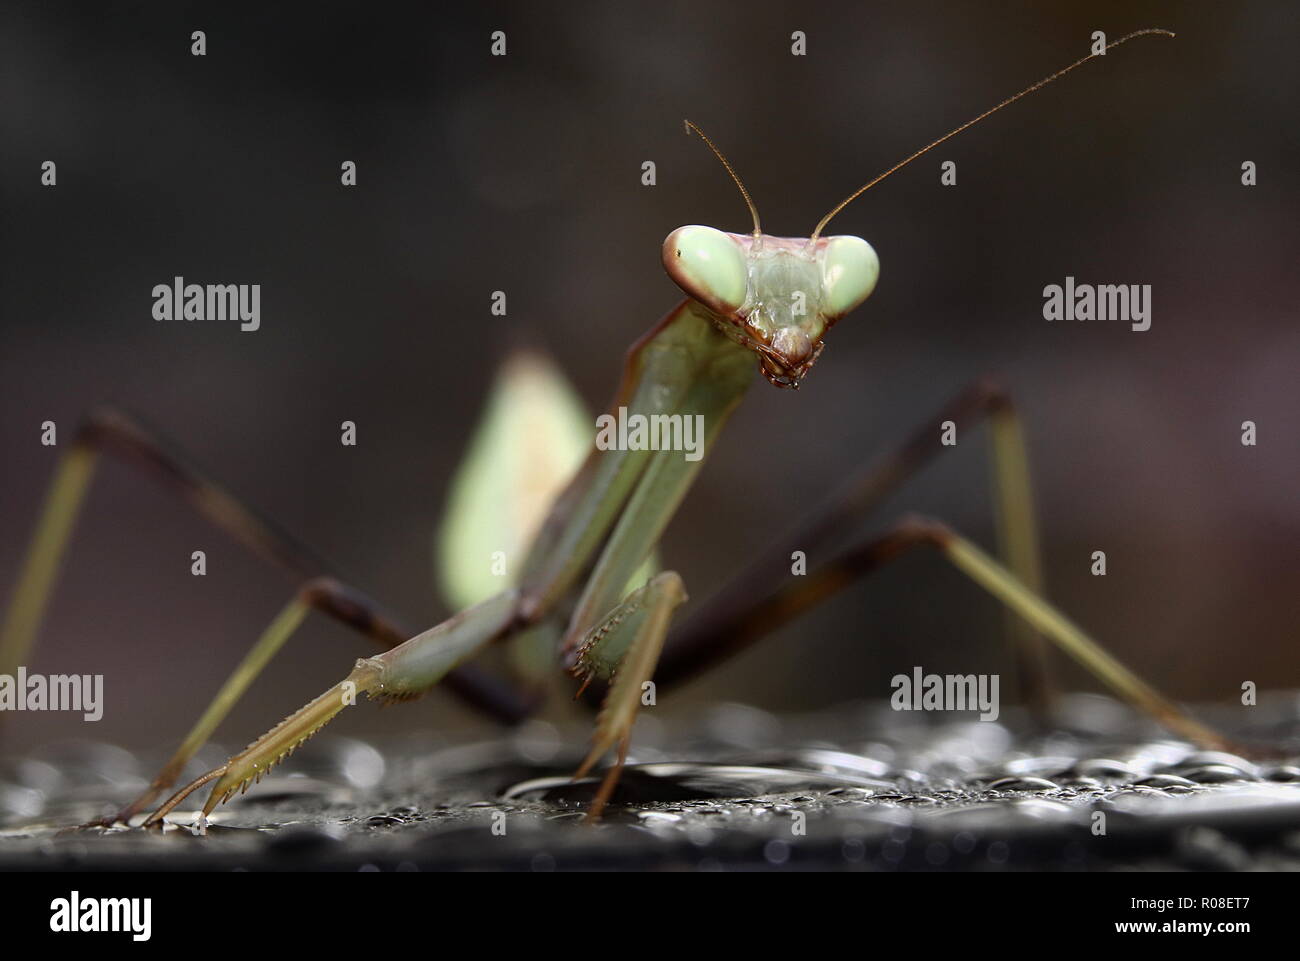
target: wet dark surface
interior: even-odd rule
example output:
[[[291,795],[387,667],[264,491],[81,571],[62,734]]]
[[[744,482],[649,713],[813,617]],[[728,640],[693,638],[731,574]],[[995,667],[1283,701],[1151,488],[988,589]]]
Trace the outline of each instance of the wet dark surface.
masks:
[[[0,761],[0,869],[262,870],[613,869],[739,870],[782,868],[873,870],[1300,870],[1300,697],[1273,694],[1267,707],[1199,710],[1199,715],[1246,742],[1273,744],[1278,756],[1263,760],[1200,750],[1161,733],[1108,699],[1076,696],[1063,703],[1058,730],[1036,734],[1017,716],[997,724],[891,711],[883,705],[848,705],[812,716],[779,718],[747,706],[723,705],[679,727],[643,721],[620,792],[598,827],[580,823],[595,782],[570,783],[585,737],[536,721],[497,741],[458,745],[433,735],[406,735],[378,745],[322,734],[246,796],[215,811],[202,833],[193,827],[202,793],[181,804],[163,832],[121,828],[67,833],[60,829],[109,814],[143,787],[158,760],[93,742],[64,743]],[[214,747],[201,757],[205,766],[223,759]]]

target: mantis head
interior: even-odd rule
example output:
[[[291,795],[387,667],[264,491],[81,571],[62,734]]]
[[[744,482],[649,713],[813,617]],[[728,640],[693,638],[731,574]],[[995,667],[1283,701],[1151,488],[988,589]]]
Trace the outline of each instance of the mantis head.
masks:
[[[797,388],[822,351],[824,335],[838,320],[862,303],[873,291],[880,271],[876,253],[866,241],[856,237],[786,238],[728,233],[707,226],[691,225],[675,229],[664,242],[662,256],[668,274],[686,294],[707,307],[720,331],[758,355],[761,373],[776,387]]]
[[[751,235],[727,233],[705,226],[684,226],[670,234],[663,245],[663,261],[669,274],[685,293],[710,310],[716,325],[734,340],[758,354],[763,375],[777,387],[797,388],[822,351],[824,335],[835,322],[859,305],[874,289],[879,273],[878,258],[870,245],[856,236],[820,236],[830,220],[866,191],[962,131],[1133,38],[1151,35],[1175,36],[1162,28],[1147,28],[1131,32],[1033,84],[935,140],[858,188],[822,218],[807,239],[765,237],[753,199],[725,156],[693,121],[685,121],[687,132],[697,134],[720,161],[743,196],[754,222]]]

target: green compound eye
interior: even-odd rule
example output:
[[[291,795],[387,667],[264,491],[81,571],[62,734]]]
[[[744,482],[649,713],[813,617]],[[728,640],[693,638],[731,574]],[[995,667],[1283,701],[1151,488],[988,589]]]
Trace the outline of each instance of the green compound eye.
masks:
[[[671,277],[688,294],[703,302],[723,308],[730,313],[738,311],[747,299],[748,270],[745,256],[736,241],[723,232],[710,227],[694,225],[677,228],[664,243],[664,262]]]
[[[822,308],[828,319],[835,320],[850,312],[865,300],[873,291],[879,275],[879,261],[874,249],[865,241],[858,237],[843,235],[829,238],[821,257],[822,271]]]

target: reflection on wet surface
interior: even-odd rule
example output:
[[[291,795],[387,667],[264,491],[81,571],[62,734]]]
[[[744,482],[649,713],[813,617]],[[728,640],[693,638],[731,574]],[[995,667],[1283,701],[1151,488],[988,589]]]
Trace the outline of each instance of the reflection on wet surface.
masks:
[[[581,824],[598,779],[571,780],[587,732],[534,721],[497,740],[462,745],[428,734],[403,735],[381,745],[322,735],[245,797],[215,811],[202,832],[191,829],[203,796],[197,793],[170,816],[163,832],[119,828],[68,833],[60,830],[110,813],[144,787],[158,760],[94,742],[63,743],[0,761],[0,868],[306,868],[403,870],[474,867],[537,870],[620,867],[713,870],[762,867],[876,869],[1300,869],[1300,720],[1294,698],[1277,698],[1273,710],[1254,707],[1248,731],[1208,709],[1201,714],[1247,741],[1280,746],[1277,758],[1262,760],[1200,750],[1164,735],[1101,697],[1071,697],[1064,706],[1059,730],[1035,734],[1012,716],[1003,724],[897,714],[879,705],[851,705],[810,716],[779,718],[742,705],[723,705],[679,729],[661,722],[640,729],[622,784],[600,826]],[[193,764],[196,771],[225,757],[212,746]]]

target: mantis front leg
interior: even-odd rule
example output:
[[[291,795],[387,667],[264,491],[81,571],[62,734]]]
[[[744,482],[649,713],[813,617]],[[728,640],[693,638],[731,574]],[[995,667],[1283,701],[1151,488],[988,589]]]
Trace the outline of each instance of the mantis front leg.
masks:
[[[702,464],[702,459],[690,461],[677,451],[657,451],[643,472],[588,581],[569,625],[562,648],[571,671],[588,682],[595,676],[610,682],[589,753],[574,777],[581,777],[615,744],[619,745],[618,761],[609,769],[587,814],[588,820],[598,819],[621,774],[644,685],[653,676],[674,609],[687,599],[684,585],[676,571],[663,571],[615,606],[619,593],[660,537]],[[684,416],[700,416],[704,425],[704,450],[708,450],[752,377],[752,359],[708,327],[698,327],[702,348],[690,357],[693,366],[679,405]]]
[[[596,676],[611,683],[597,722],[591,749],[574,776],[580,779],[615,744],[620,745],[617,761],[608,771],[588,810],[587,820],[598,819],[615,788],[625,762],[632,729],[645,686],[653,676],[674,609],[688,598],[681,579],[677,572],[665,570],[631,595],[587,633],[578,651],[573,673],[583,678],[584,685]]]
[[[359,661],[348,677],[289,717],[223,765],[182,788],[145,822],[154,825],[190,793],[215,780],[203,816],[237,791],[245,789],[363,694],[389,701],[419,697],[490,642],[517,634],[554,614],[554,605],[576,586],[576,579],[604,543],[567,631],[561,653],[573,667],[579,640],[605,615],[610,614],[632,575],[653,547],[703,462],[677,450],[594,450],[586,465],[560,500],[531,554],[522,590],[508,590],[377,656]],[[667,414],[703,418],[705,452],[752,379],[752,355],[722,336],[698,307],[687,301],[633,349],[616,403],[644,416]],[[624,646],[652,652],[648,670],[652,670],[667,622],[665,614],[657,639]],[[653,599],[675,596],[658,577]]]

